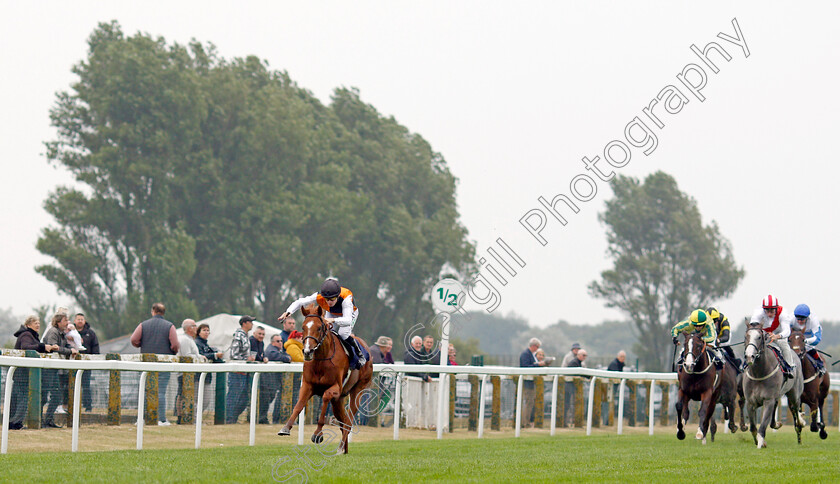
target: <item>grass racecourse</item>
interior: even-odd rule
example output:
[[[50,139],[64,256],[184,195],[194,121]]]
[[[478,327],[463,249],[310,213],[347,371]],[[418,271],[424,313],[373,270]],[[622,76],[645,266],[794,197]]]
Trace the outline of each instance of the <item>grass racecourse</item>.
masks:
[[[768,434],[768,449],[756,450],[749,433],[718,434],[716,442],[703,446],[691,434],[683,441],[676,440],[675,429],[658,428],[654,437],[639,429],[631,429],[631,434],[618,436],[603,428],[587,438],[581,431],[562,430],[552,438],[544,430],[524,430],[522,438],[512,438],[512,432],[489,432],[481,441],[465,431],[446,435],[443,440],[435,440],[433,431],[401,431],[401,441],[390,441],[390,429],[364,429],[350,445],[350,455],[329,455],[336,443],[323,443],[324,456],[314,444],[297,447],[294,440],[276,438],[276,444],[263,444],[272,439],[267,426],[255,447],[223,445],[210,439],[205,443],[213,447],[196,450],[166,448],[166,432],[174,429],[150,428],[146,436],[148,450],[97,451],[73,453],[66,450],[34,452],[19,450],[0,457],[0,481],[9,482],[381,482],[429,483],[434,482],[736,482],[840,482],[840,438],[834,428],[826,441],[805,430],[802,445],[797,445],[792,429],[786,425],[781,431]],[[42,437],[55,436],[63,440],[65,431],[32,431]]]

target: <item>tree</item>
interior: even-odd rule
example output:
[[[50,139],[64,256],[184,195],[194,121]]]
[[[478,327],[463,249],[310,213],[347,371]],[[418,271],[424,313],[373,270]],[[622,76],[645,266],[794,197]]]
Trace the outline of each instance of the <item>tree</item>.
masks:
[[[608,255],[614,264],[613,268],[601,273],[601,280],[590,283],[589,293],[606,300],[608,307],[614,307],[626,312],[635,325],[638,341],[634,348],[646,369],[670,371],[671,355],[670,326],[687,317],[694,308],[704,308],[713,301],[730,295],[744,276],[744,270],[736,265],[730,243],[724,238],[715,222],[704,226],[695,201],[680,191],[675,180],[668,174],[657,172],[648,176],[643,183],[632,177],[618,176],[610,182],[615,197],[606,202],[606,209],[598,219],[607,226]]]
[[[273,71],[257,57],[220,59],[212,45],[192,42],[187,47],[143,34],[126,37],[116,22],[100,24],[90,37],[88,57],[72,69],[80,79],[61,95],[50,116],[59,138],[46,144],[48,160],[65,166],[76,177],[77,187],[58,187],[44,204],[57,223],[44,229],[36,247],[55,261],[36,270],[79,303],[92,321],[108,335],[123,334],[145,317],[152,302],[163,301],[172,320],[224,312],[260,314],[267,323],[273,321],[294,297],[314,292],[326,276],[337,276],[354,291],[361,313],[359,335],[396,334],[432,310],[426,295],[444,266],[468,273],[473,264],[474,248],[460,223],[455,200],[456,182],[442,157],[421,137],[362,101],[355,89],[336,89],[330,105],[324,105],[282,71]]]

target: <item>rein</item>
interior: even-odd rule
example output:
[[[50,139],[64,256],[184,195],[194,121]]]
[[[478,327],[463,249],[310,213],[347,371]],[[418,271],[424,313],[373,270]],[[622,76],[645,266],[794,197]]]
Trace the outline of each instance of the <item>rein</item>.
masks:
[[[697,375],[705,374],[713,365],[711,359],[707,358],[707,366],[701,371],[689,371],[686,367],[684,361],[681,365],[682,369],[686,374]],[[695,357],[699,360],[702,359],[704,354],[707,354],[706,349],[707,345],[705,341],[702,341],[703,345],[700,351],[700,357]],[[716,377],[717,380],[717,374]]]
[[[323,319],[323,317],[318,314],[311,314],[307,315],[304,321],[309,318],[316,318],[320,321],[321,325],[319,328],[320,339],[310,335],[303,338],[303,342],[308,339],[312,339],[316,341],[316,345],[311,350],[313,353],[319,349],[323,342],[325,338],[330,332],[326,327],[326,323]],[[331,360],[335,353],[337,345],[333,344],[333,350],[331,355],[325,358],[316,358],[315,359],[313,355],[313,360],[318,361],[322,361]]]
[[[768,374],[762,377],[756,377],[750,374],[749,370],[753,367],[746,368],[748,369],[743,373],[751,380],[756,381],[762,381],[767,379],[771,377],[777,373],[781,369],[781,364],[777,361],[774,369]],[[755,360],[759,359],[763,353],[763,348],[759,348],[755,343],[751,342],[745,346],[745,349],[751,346],[755,349],[757,353],[754,359]],[[766,346],[765,335],[762,334],[762,347]],[[754,329],[756,331],[763,331],[758,329]],[[749,329],[748,332],[753,330],[753,329]]]

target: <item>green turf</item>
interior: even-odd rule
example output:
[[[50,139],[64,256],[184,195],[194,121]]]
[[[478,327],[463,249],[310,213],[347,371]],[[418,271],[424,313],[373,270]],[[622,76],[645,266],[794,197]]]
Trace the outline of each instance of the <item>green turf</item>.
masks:
[[[82,482],[273,482],[303,482],[304,469],[309,482],[524,482],[706,482],[723,479],[733,482],[805,481],[812,482],[840,481],[840,451],[836,433],[823,442],[809,432],[803,435],[803,445],[796,445],[792,431],[768,435],[768,449],[757,450],[748,434],[720,435],[715,443],[702,446],[690,436],[683,442],[670,435],[615,435],[506,438],[390,441],[351,444],[351,455],[324,457],[313,444],[301,447],[282,446],[232,447],[201,450],[162,450],[85,453],[14,454],[0,457],[0,478],[5,482],[41,481]]]

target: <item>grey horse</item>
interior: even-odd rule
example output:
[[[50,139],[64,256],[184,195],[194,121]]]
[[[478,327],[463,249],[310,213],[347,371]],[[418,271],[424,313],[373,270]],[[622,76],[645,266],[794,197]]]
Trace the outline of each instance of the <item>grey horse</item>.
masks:
[[[797,440],[801,445],[801,431],[806,423],[800,412],[801,404],[800,398],[803,390],[803,376],[800,364],[795,367],[794,377],[785,381],[778,361],[768,348],[769,334],[761,329],[759,325],[752,324],[746,329],[745,342],[745,357],[747,368],[744,373],[743,386],[751,433],[758,448],[766,448],[765,434],[767,427],[774,419],[776,409],[783,394],[787,396],[789,409],[792,415],[797,436]],[[755,418],[757,407],[763,407],[760,428],[756,428]]]

